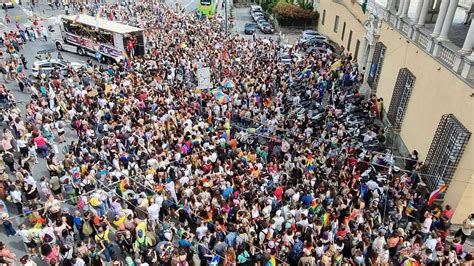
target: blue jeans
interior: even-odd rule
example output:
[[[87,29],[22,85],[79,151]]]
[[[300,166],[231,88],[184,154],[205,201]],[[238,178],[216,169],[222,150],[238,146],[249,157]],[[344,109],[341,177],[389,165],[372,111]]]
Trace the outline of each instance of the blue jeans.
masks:
[[[100,216],[102,216],[106,214],[106,208],[104,203],[101,204],[95,207],[97,210],[97,214]]]
[[[108,244],[103,253],[105,258],[106,262],[110,262],[111,261],[111,257],[114,252],[113,251],[113,246],[112,244]]]
[[[16,232],[11,222],[7,220],[6,219],[3,223],[7,236],[12,236],[16,235]]]

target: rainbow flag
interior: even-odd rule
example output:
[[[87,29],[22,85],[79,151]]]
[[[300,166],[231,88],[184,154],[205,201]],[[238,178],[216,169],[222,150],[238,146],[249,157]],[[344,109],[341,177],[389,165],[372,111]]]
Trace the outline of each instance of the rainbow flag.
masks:
[[[316,200],[312,200],[310,204],[309,211],[312,214],[316,213],[318,208],[318,204],[317,204]]]
[[[119,189],[121,192],[125,192],[126,188],[125,187],[127,184],[127,180],[123,179],[124,180],[121,180],[119,185]]]
[[[308,66],[304,69],[303,70],[300,74],[299,77],[299,79],[303,79],[307,78],[311,75],[312,71],[312,66],[310,65]]]
[[[342,60],[340,59],[338,60],[332,64],[330,70],[333,71],[337,70],[337,68],[339,68],[342,64]]]
[[[445,192],[447,190],[448,184],[444,184],[444,185],[437,189],[432,192],[429,197],[428,201],[428,205],[430,205],[437,199],[440,194]]]
[[[270,259],[266,264],[266,266],[276,266],[277,264],[276,265],[276,260],[275,256],[272,255]]]
[[[322,216],[323,226],[325,227],[329,226],[329,215],[326,211]]]
[[[226,118],[225,121],[224,125],[224,129],[225,129],[221,137],[225,139],[227,143],[231,138],[231,123],[230,119]]]

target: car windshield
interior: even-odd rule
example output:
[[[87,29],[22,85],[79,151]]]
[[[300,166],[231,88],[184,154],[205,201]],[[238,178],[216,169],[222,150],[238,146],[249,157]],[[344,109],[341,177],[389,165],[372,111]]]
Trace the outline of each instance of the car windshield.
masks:
[[[245,27],[250,28],[255,28],[256,26],[256,24],[246,24]]]

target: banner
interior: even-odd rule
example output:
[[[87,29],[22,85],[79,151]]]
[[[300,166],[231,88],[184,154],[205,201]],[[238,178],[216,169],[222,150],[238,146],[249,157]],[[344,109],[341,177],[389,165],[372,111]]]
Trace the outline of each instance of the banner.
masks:
[[[91,50],[95,50],[95,45],[96,45],[94,41],[90,39],[76,35],[69,33],[66,32],[66,41],[73,44],[87,48]]]
[[[198,82],[198,87],[202,89],[209,89],[213,87],[211,81],[211,75],[210,68],[208,67],[201,67],[203,68],[198,68],[197,72]]]

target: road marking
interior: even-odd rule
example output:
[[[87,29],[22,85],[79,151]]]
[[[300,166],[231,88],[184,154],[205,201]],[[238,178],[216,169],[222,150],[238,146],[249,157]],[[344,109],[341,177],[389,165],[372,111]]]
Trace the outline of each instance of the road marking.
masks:
[[[191,5],[195,0],[191,0],[185,7],[184,5],[184,9],[188,9],[186,8]]]

